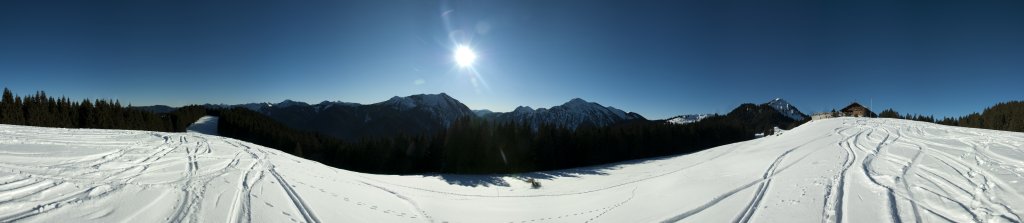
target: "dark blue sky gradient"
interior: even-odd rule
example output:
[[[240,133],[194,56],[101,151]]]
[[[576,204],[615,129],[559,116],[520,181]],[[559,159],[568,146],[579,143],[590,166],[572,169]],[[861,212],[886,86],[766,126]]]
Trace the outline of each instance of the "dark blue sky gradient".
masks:
[[[1024,99],[1024,1],[524,1],[84,1],[80,2],[0,1],[0,84],[24,95],[39,90],[75,98],[113,98],[139,105],[162,104],[273,102],[290,99],[315,103],[324,100],[374,103],[398,95],[446,92],[475,109],[509,111],[519,105],[550,107],[578,97],[657,118],[690,113],[727,112],[742,102],[765,102],[776,97],[785,98],[807,113],[841,107],[854,100],[904,112],[960,116],[1003,101]],[[450,55],[457,43],[471,45],[480,56],[473,70],[459,69]]]

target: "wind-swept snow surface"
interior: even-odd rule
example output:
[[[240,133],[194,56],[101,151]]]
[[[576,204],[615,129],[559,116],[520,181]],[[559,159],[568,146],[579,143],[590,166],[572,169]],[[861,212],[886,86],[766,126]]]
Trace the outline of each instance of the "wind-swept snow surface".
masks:
[[[815,121],[775,136],[718,147],[694,154],[587,168],[506,176],[474,176],[452,175],[414,176],[371,175],[339,170],[256,145],[226,138],[195,133],[166,133],[107,130],[77,130],[0,125],[0,222],[16,221],[37,222],[251,222],[700,222],[973,222],[1020,222],[1024,204],[1024,150],[1024,134],[943,126],[928,123],[888,119],[838,118]],[[532,190],[527,178],[537,179],[543,186]]]

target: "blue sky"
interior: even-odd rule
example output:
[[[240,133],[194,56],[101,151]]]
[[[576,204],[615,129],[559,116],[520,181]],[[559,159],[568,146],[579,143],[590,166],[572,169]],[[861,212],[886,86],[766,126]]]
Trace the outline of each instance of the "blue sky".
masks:
[[[526,0],[522,1],[302,1],[65,1],[0,1],[0,84],[24,95],[39,90],[75,98],[112,98],[138,105],[165,104],[275,102],[287,99],[311,102],[326,100],[371,103],[411,94],[445,92],[474,109],[509,111],[519,105],[550,107],[577,97],[639,113],[649,118],[667,118],[676,114],[726,112],[743,102],[765,102],[776,97],[785,98],[807,113],[842,107],[855,99],[879,109],[891,107],[903,112],[960,116],[1003,101],[1024,99],[1024,1],[552,1]],[[479,57],[471,69],[457,67],[451,55],[457,44],[471,45]]]

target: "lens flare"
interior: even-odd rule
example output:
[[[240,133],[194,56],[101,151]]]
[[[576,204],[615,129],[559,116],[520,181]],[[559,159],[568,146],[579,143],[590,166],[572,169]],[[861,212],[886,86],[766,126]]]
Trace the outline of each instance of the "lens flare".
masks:
[[[461,67],[471,67],[474,62],[477,58],[477,56],[473,50],[466,46],[461,45],[456,48],[454,54],[454,59],[457,64]]]

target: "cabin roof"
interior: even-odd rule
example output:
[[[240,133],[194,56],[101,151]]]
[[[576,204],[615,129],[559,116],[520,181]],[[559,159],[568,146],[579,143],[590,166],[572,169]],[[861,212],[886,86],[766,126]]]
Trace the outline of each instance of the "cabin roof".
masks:
[[[840,110],[844,112],[848,111],[853,108],[858,107],[866,109],[864,110],[868,110],[867,108],[856,102],[854,102],[842,109]]]

